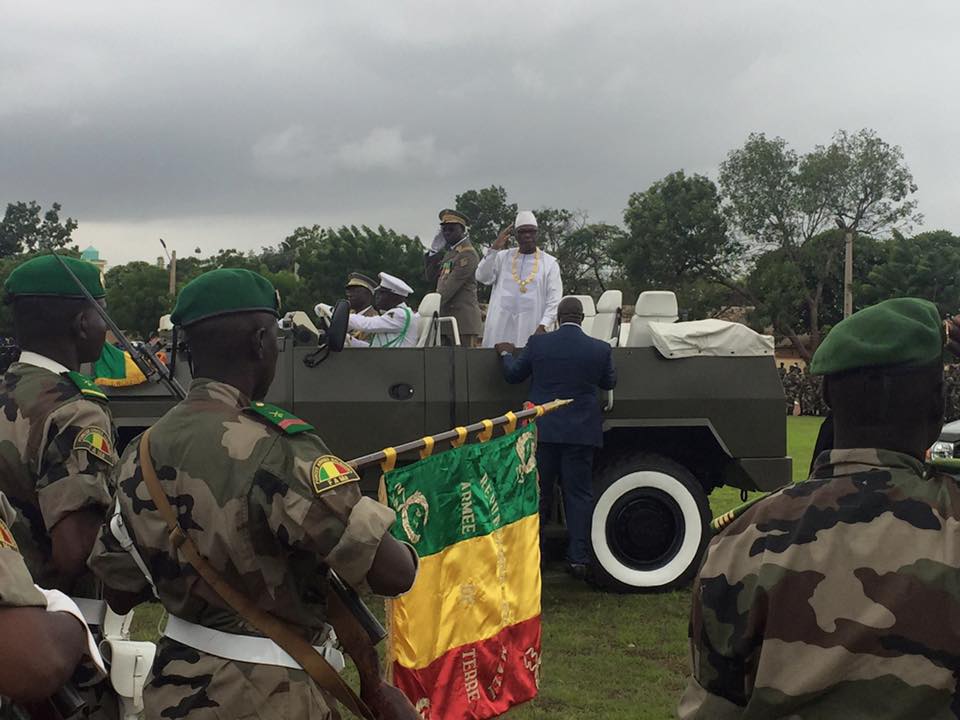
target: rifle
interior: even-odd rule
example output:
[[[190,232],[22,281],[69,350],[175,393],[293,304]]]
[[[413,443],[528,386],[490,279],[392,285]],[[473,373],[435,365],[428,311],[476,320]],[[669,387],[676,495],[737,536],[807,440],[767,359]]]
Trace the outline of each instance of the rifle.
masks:
[[[51,252],[62,268],[68,273],[85,298],[101,317],[136,365],[140,371],[149,380],[154,381],[161,380],[173,394],[181,401],[186,397],[186,392],[167,366],[160,362],[149,346],[145,345],[139,350],[130,342],[109,315],[106,310],[90,293],[69,266],[57,252]],[[149,362],[142,360],[145,354]]]

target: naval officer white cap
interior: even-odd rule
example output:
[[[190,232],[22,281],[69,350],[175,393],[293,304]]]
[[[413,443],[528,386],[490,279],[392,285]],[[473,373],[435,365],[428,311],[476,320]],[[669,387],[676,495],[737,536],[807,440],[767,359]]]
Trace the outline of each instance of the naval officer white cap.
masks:
[[[400,279],[387,273],[380,272],[379,275],[380,284],[378,289],[382,289],[405,298],[413,293],[413,288]]]

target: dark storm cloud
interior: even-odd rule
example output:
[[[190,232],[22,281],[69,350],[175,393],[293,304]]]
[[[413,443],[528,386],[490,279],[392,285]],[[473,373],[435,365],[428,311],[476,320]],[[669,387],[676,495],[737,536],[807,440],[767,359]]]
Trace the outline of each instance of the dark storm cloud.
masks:
[[[193,243],[251,246],[274,241],[301,222],[383,222],[409,233],[430,233],[435,210],[463,189],[501,183],[522,206],[555,205],[588,210],[595,219],[618,221],[628,195],[676,168],[713,174],[724,154],[756,129],[784,136],[800,150],[827,141],[836,128],[874,127],[888,141],[902,145],[920,187],[921,208],[931,225],[960,226],[953,203],[960,181],[952,162],[958,144],[951,124],[960,103],[950,91],[958,62],[951,35],[959,14],[953,3],[650,2],[596,2],[523,3],[365,2],[339,3],[10,3],[0,25],[0,199],[60,200],[81,222],[81,237],[93,227],[109,246],[122,237],[152,237],[170,227]],[[111,248],[118,261],[138,254],[130,243]]]

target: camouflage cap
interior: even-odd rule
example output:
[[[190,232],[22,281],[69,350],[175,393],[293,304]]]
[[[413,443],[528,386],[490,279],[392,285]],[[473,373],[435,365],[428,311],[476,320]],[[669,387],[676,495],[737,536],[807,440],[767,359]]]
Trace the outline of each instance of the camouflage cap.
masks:
[[[246,312],[263,311],[272,313],[279,318],[279,296],[273,285],[264,277],[252,271],[236,268],[222,268],[207,272],[187,284],[179,293],[171,318],[174,325],[185,327],[202,320],[217,316]]]
[[[4,285],[6,292],[13,296],[48,296],[81,298],[85,296],[74,280],[56,257],[52,254],[32,258],[17,266],[8,277]],[[105,294],[101,271],[96,265],[76,258],[60,256],[61,261],[69,267],[89,293],[95,298],[103,298]]]
[[[913,298],[897,298],[882,302],[862,310],[843,320],[832,329],[815,353],[810,366],[810,372],[815,375],[829,375],[857,369],[875,367],[919,367],[933,364],[941,360],[944,343],[944,325],[934,304],[925,300]]]

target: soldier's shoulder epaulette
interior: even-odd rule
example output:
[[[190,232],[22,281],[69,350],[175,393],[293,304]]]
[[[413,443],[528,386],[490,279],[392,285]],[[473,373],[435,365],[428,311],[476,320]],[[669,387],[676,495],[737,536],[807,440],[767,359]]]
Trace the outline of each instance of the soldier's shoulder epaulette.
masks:
[[[104,403],[109,401],[108,397],[99,386],[96,385],[92,379],[78,372],[72,371],[68,371],[62,375],[72,382],[79,391],[82,396],[91,399]]]
[[[251,406],[244,407],[244,411],[254,414],[280,429],[285,433],[290,435],[315,430],[314,426],[279,407],[261,402],[254,402]]]
[[[467,244],[458,245],[456,249],[457,253],[468,252],[472,252],[479,256],[479,254],[475,247],[471,244],[467,243]]]

